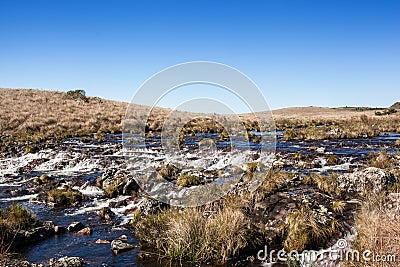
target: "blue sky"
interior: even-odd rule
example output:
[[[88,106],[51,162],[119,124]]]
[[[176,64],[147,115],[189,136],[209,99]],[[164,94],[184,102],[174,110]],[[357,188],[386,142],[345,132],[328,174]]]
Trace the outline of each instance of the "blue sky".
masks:
[[[201,60],[218,62],[232,66],[247,75],[259,86],[273,109],[292,106],[387,106],[400,99],[400,1],[291,1],[287,0],[267,1],[100,1],[91,0],[16,1],[0,0],[0,87],[49,89],[64,90],[83,88],[90,95],[129,102],[136,89],[150,76],[167,67],[184,62]],[[164,106],[173,106],[175,97],[163,102]],[[186,97],[193,97],[189,90],[181,93]]]

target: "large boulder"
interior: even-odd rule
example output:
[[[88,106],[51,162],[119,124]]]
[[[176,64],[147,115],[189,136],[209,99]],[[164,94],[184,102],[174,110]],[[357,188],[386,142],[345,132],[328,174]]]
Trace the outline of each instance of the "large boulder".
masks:
[[[345,192],[348,198],[353,198],[359,196],[364,197],[372,194],[376,194],[388,189],[395,181],[395,176],[391,172],[381,169],[373,167],[369,167],[365,169],[351,173],[344,174],[339,176],[337,184],[338,188]]]

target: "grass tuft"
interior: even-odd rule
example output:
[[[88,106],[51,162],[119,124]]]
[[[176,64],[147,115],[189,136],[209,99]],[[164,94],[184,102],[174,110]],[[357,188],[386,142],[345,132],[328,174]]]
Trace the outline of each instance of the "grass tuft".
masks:
[[[288,251],[296,250],[298,251],[302,251],[307,248],[314,247],[318,247],[319,245],[327,243],[333,236],[336,232],[338,227],[338,222],[334,219],[328,218],[327,214],[327,210],[322,207],[317,212],[308,206],[302,206],[302,207],[291,212],[288,216],[282,230],[285,238],[284,243],[284,248]]]
[[[246,248],[252,241],[251,233],[249,226],[249,221],[240,209],[232,207],[224,207],[226,208],[216,210],[207,216],[205,212],[205,208],[193,208],[182,211],[176,210],[167,210],[154,215],[150,215],[142,218],[134,223],[134,231],[144,245],[154,246],[160,253],[173,260],[187,260],[195,262],[218,261],[225,261],[239,253],[239,250]]]
[[[53,189],[47,192],[47,201],[53,203],[57,206],[68,206],[73,205],[82,200],[82,195],[79,191],[69,188],[65,189],[61,189],[57,188],[58,189]]]
[[[184,173],[179,176],[177,180],[177,185],[183,187],[193,186],[198,185],[201,183],[201,177],[192,174]]]

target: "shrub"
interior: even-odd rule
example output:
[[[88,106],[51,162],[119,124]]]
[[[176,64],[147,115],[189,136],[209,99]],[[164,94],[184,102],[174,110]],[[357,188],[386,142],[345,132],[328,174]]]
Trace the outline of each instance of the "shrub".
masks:
[[[386,109],[382,111],[376,111],[375,114],[376,116],[380,116],[389,115],[397,112],[397,110],[393,108],[388,108],[390,109]]]
[[[16,204],[12,204],[4,210],[0,208],[0,261],[2,256],[6,256],[14,241],[14,239],[18,231],[23,230],[27,230],[37,226],[39,224],[32,213],[25,208]]]
[[[167,164],[167,165],[162,167],[158,172],[163,178],[168,180],[172,180],[178,175],[180,170],[175,166],[172,164]]]
[[[30,211],[23,207],[19,205],[15,204],[11,204],[5,211],[2,215],[0,215],[3,220],[7,223],[10,228],[19,229],[24,229],[24,230],[32,228],[37,222],[34,216]]]
[[[198,185],[200,184],[202,179],[199,176],[191,174],[186,173],[180,175],[177,180],[177,185],[183,187]]]
[[[76,100],[81,100],[85,102],[89,102],[89,100],[86,96],[86,92],[84,90],[78,89],[76,90],[71,90],[67,92],[67,96],[71,99]]]

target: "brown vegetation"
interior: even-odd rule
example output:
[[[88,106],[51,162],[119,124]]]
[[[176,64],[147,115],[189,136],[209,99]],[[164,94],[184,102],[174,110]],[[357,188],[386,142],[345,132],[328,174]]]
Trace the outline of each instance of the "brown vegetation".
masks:
[[[358,234],[357,238],[354,244],[354,249],[362,252],[367,250],[371,251],[370,257],[375,257],[386,258],[387,262],[380,261],[372,262],[374,261],[365,262],[362,260],[359,262],[351,259],[346,262],[346,266],[352,267],[371,266],[398,266],[400,246],[399,239],[400,241],[400,218],[396,209],[396,207],[388,207],[382,203],[387,200],[385,196],[380,196],[381,200],[377,201],[376,200],[365,202],[357,214],[355,223]]]
[[[38,223],[33,214],[22,206],[16,204],[12,204],[4,210],[0,208],[0,259],[8,253],[11,247],[18,230],[26,230],[36,226]]]
[[[171,209],[152,215],[146,216],[132,223],[137,237],[141,240],[142,245],[148,245],[153,246],[163,255],[170,259],[179,260],[187,260],[196,262],[215,261],[225,261],[229,258],[238,254],[239,250],[246,248],[248,245],[255,242],[251,232],[249,218],[246,217],[238,203],[235,205],[227,205],[223,207],[214,207],[210,206],[181,210]]]
[[[2,113],[0,120],[0,131],[3,144],[10,138],[14,140],[38,142],[50,138],[64,138],[68,136],[91,135],[97,133],[118,132],[122,130],[122,125],[128,105],[127,103],[86,96],[83,90],[76,90],[65,92],[24,89],[0,89],[0,106]],[[292,139],[353,138],[358,137],[373,136],[383,132],[400,132],[400,114],[396,113],[385,116],[375,116],[375,109],[326,108],[310,107],[308,108],[290,108],[273,111],[276,126],[278,130],[285,130],[285,139]],[[209,119],[194,119],[196,114],[182,111],[177,111],[170,114],[171,110],[162,108],[151,109],[140,105],[132,105],[129,110],[129,119],[141,118],[146,123],[142,125],[132,125],[128,127],[146,127],[146,132],[150,134],[161,131],[166,116],[172,116],[170,123],[170,129],[176,130],[179,125],[186,122],[188,127],[183,127],[186,134],[202,132],[220,133],[220,139],[227,139],[227,134],[223,129],[221,123],[227,123],[228,116],[208,114]],[[259,129],[260,125],[268,128],[272,122],[269,112],[257,113],[258,123],[254,121],[255,117],[250,114],[240,115],[240,119],[243,123],[250,139],[250,130]],[[101,133],[94,136],[101,141]],[[129,120],[125,122],[129,126]]]
[[[1,110],[0,123],[0,132],[2,136],[2,142],[6,141],[7,137],[22,141],[30,141],[37,142],[52,137],[62,138],[68,136],[75,136],[92,134],[98,132],[110,132],[121,131],[122,125],[121,125],[127,105],[126,103],[101,99],[94,97],[88,97],[81,93],[74,91],[70,91],[76,93],[68,93],[53,91],[18,89],[0,89],[0,106]]]

